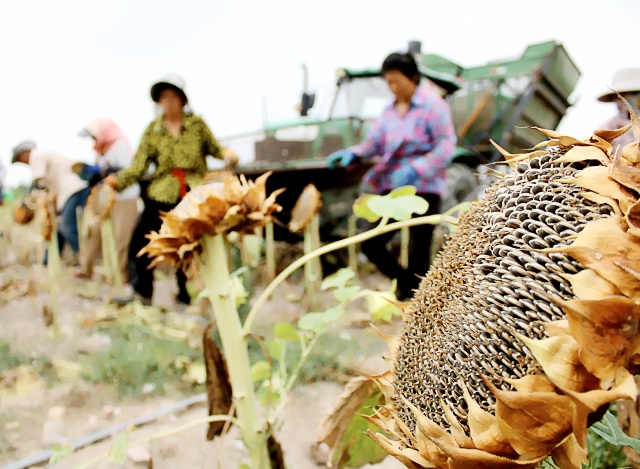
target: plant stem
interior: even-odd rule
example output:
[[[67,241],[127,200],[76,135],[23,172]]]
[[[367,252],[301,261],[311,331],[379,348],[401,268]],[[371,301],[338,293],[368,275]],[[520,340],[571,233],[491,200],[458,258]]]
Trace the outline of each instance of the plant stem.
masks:
[[[307,297],[308,305],[311,310],[315,310],[318,304],[317,297],[320,285],[320,271],[319,258],[316,258],[304,265],[305,277],[305,290]],[[304,253],[307,254],[313,251],[319,247],[319,222],[316,214],[309,224],[305,227],[304,234]]]
[[[276,408],[268,414],[267,421],[272,423],[275,418],[282,410],[286,404],[286,398],[289,392],[295,383],[306,360],[310,354],[319,338],[319,334],[316,334],[302,350],[301,357],[297,364],[295,369],[288,378],[284,387],[280,394],[281,395],[281,399]]]
[[[57,310],[58,310],[58,300],[60,269],[60,256],[58,239],[57,234],[57,229],[54,223],[52,236],[48,248],[48,260],[47,267],[49,288],[50,308],[50,313],[52,317],[53,335],[56,340],[59,336],[59,330]]]
[[[408,257],[408,252],[410,232],[408,227],[404,227],[399,231],[401,231],[400,254],[400,264],[403,269],[407,269],[409,260]]]
[[[79,206],[76,209],[76,220],[78,236],[78,243],[79,247],[78,252],[78,257],[80,258],[84,255],[86,248],[86,239],[87,235],[85,222],[84,215],[84,209]]]
[[[319,249],[321,245],[320,234],[320,218],[317,213],[312,219],[310,224],[311,226],[311,235],[312,249],[314,250]],[[311,262],[313,266],[313,274],[315,277],[315,283],[318,291],[321,285],[323,276],[322,273],[322,267],[321,262],[319,256]]]
[[[267,282],[271,282],[275,277],[276,268],[275,263],[275,249],[274,232],[274,228],[273,223],[268,223],[265,227],[265,242],[266,264],[266,278]]]
[[[111,218],[107,218],[101,222],[101,232],[103,251],[103,258],[107,268],[112,271],[108,275],[116,287],[116,294],[123,295],[123,282],[121,269],[119,265],[117,251],[117,247],[115,239],[115,232]]]
[[[242,436],[249,453],[252,469],[260,469],[268,466],[266,440],[263,433],[264,427],[257,413],[256,401],[249,360],[246,341],[235,305],[226,257],[227,252],[223,235],[204,236],[201,241],[202,248],[201,269],[202,275],[220,333],[224,354],[228,364],[229,375],[232,387],[234,404],[236,408]]]
[[[355,273],[356,279],[358,276],[358,261],[357,246],[354,244],[348,246],[348,258],[349,268]],[[348,219],[348,237],[356,236],[357,232],[357,218],[355,215],[351,215]]]
[[[303,256],[292,263],[286,268],[270,283],[256,300],[253,305],[244,323],[242,330],[245,335],[251,331],[251,327],[258,313],[266,301],[280,284],[294,272],[309,261],[313,259],[333,251],[347,247],[351,245],[359,243],[379,235],[405,227],[415,226],[425,224],[437,224],[444,221],[456,224],[457,219],[447,214],[418,217],[387,225],[388,218],[383,218],[379,225],[372,229],[354,236],[347,238],[325,245],[318,249]]]

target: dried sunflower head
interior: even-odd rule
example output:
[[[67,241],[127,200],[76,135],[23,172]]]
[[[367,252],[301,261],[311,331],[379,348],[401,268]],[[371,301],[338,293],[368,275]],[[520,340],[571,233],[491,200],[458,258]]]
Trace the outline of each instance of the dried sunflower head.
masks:
[[[21,204],[14,209],[13,215],[14,221],[18,224],[24,225],[30,223],[33,219],[35,214],[34,210],[25,204]]]
[[[202,236],[219,234],[233,231],[241,233],[253,233],[256,229],[271,221],[274,214],[282,209],[275,201],[276,197],[285,189],[276,190],[266,197],[266,180],[271,173],[266,173],[253,181],[247,181],[243,174],[238,177],[230,177],[221,182],[202,185],[192,189],[174,209],[162,215],[163,224],[158,232],[153,232],[148,235],[149,243],[139,252],[139,256],[146,254],[154,258],[151,267],[162,261],[169,261],[178,266],[187,266],[200,251],[199,241]]]
[[[304,188],[293,209],[292,210],[291,219],[288,227],[291,232],[298,232],[303,231],[313,218],[319,211],[322,206],[322,201],[321,194],[313,184],[309,184]]]
[[[541,143],[531,155],[504,155],[515,167],[514,174],[504,176],[461,218],[459,226],[423,281],[408,309],[392,372],[377,378],[390,399],[373,420],[393,436],[370,434],[387,451],[410,468],[533,468],[551,453],[558,467],[579,469],[586,458],[586,429],[614,399],[635,398],[637,391],[633,376],[640,352],[640,157],[637,142],[615,155],[610,142],[624,131],[598,131],[584,141],[540,129],[551,140]]]
[[[116,195],[115,190],[110,184],[101,184],[92,188],[85,204],[85,212],[87,217],[100,221],[106,220],[110,215],[116,201]]]
[[[55,223],[57,198],[55,194],[46,192],[40,193],[37,198],[37,208],[41,222],[41,232],[42,236],[45,241],[50,241],[55,228]]]

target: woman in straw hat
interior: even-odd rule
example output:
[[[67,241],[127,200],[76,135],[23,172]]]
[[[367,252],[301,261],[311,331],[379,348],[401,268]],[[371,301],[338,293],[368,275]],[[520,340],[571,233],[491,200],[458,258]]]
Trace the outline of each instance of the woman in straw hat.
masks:
[[[639,114],[640,100],[640,68],[625,68],[615,72],[608,91],[597,98],[602,102],[612,102],[616,103],[618,114],[603,125],[603,128],[612,129],[617,129],[625,126],[631,123],[630,114],[623,102],[619,97],[617,93],[624,97],[634,110]],[[612,143],[615,148],[619,146],[622,148],[636,139],[630,131],[615,139]]]
[[[237,162],[236,154],[221,146],[203,119],[189,111],[184,79],[170,74],[152,85],[150,92],[152,100],[159,105],[162,112],[145,130],[131,165],[106,179],[119,192],[139,181],[145,175],[151,164],[155,165],[155,171],[151,174],[149,184],[143,197],[146,204],[134,230],[129,251],[129,258],[134,267],[130,273],[130,282],[141,302],[150,304],[153,291],[153,269],[148,268],[151,261],[146,255],[137,258],[138,253],[148,242],[146,235],[153,231],[158,231],[161,226],[160,214],[174,208],[191,188],[201,184],[207,169],[206,156],[223,159],[231,166]],[[186,275],[179,269],[177,276],[179,291],[177,302],[187,304],[191,302],[186,287]]]
[[[132,160],[132,149],[126,137],[113,120],[104,118],[100,118],[90,122],[81,130],[80,135],[91,137],[94,142],[93,148],[96,153],[96,166],[82,165],[80,176],[88,179],[93,183],[110,173],[130,165]],[[133,216],[138,210],[137,205],[140,189],[138,185],[132,185],[118,194],[111,210],[111,218],[114,227],[119,265],[124,279],[127,279],[128,255],[131,237],[135,226],[137,217]],[[91,278],[95,259],[101,247],[100,222],[89,228],[83,254],[80,261],[80,271],[75,275],[78,277]]]

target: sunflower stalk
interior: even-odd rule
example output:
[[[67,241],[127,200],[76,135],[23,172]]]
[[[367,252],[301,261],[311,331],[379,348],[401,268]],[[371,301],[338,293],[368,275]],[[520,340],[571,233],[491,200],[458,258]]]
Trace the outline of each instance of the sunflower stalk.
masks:
[[[53,337],[57,339],[59,336],[59,329],[57,317],[58,304],[59,282],[61,266],[59,245],[55,225],[53,229],[53,234],[48,244],[48,250],[47,269],[48,277],[49,305],[48,309],[51,317],[51,321]]]
[[[266,274],[266,281],[270,282],[274,279],[276,274],[275,253],[274,228],[273,223],[267,223],[264,228],[265,230],[265,238]]]
[[[83,256],[86,248],[85,249],[87,234],[86,225],[84,217],[84,211],[83,207],[76,207],[76,221],[78,236],[78,256]]]
[[[101,235],[103,255],[103,260],[109,282],[116,286],[116,295],[123,295],[123,284],[122,273],[118,262],[117,249],[113,224],[111,219],[107,218],[101,222],[100,226],[101,230]]]
[[[316,257],[304,265],[305,275],[305,289],[309,306],[312,310],[316,309],[318,301],[317,296],[320,289],[320,285],[322,278],[321,267],[319,257]],[[304,233],[304,253],[308,254],[320,247],[319,224],[319,218],[316,214],[305,228]]]
[[[407,269],[409,264],[409,247],[410,233],[408,227],[403,227],[400,231],[401,235],[400,246],[400,265],[405,269]]]
[[[348,264],[350,269],[355,273],[356,277],[358,276],[358,267],[357,246],[354,244],[348,246]],[[357,232],[357,216],[351,215],[348,220],[348,237],[356,236]]]
[[[233,390],[233,399],[243,440],[248,450],[252,469],[268,468],[268,455],[263,423],[257,412],[257,405],[247,348],[246,337],[243,333],[236,307],[226,259],[227,251],[223,234],[212,236],[206,235],[201,239],[202,253],[200,257],[202,275],[213,310],[215,320],[219,329],[224,352],[228,365],[229,375]]]

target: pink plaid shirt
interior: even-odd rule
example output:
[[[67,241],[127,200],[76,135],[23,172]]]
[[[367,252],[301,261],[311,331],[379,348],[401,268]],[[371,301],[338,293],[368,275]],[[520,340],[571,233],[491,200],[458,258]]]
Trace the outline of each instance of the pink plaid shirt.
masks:
[[[365,193],[383,193],[404,185],[414,185],[419,193],[444,194],[446,187],[446,169],[454,154],[456,137],[448,104],[433,90],[422,87],[418,87],[412,98],[410,109],[406,115],[400,115],[392,102],[376,122],[365,141],[348,149],[365,160],[376,155],[382,156],[377,164],[366,173],[362,181],[361,190]]]

